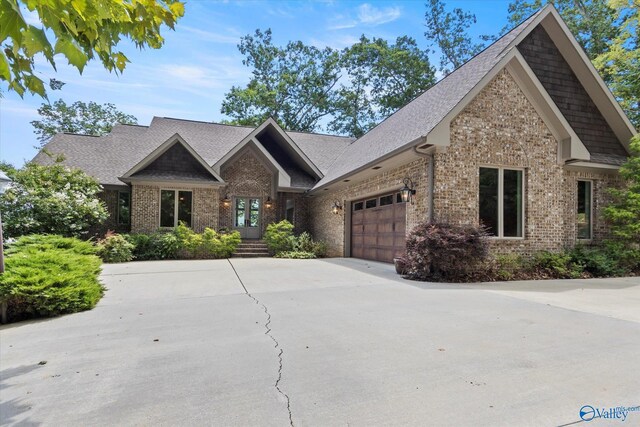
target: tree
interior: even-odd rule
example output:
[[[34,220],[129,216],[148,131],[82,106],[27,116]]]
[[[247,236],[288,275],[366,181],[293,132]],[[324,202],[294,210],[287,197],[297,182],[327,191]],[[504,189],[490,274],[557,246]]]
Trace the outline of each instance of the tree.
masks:
[[[61,99],[51,104],[43,103],[38,110],[41,119],[32,121],[31,125],[35,128],[34,133],[38,134],[38,140],[44,145],[51,137],[60,132],[76,133],[99,136],[110,132],[114,124],[120,123],[125,124],[137,124],[136,117],[119,111],[114,105],[109,103],[101,105],[91,101],[87,103],[77,101],[69,105]]]
[[[40,1],[34,0],[0,0],[0,80],[7,83],[8,89],[15,91],[21,96],[27,91],[46,97],[45,83],[37,74],[34,57],[40,53],[52,67],[56,70],[55,55],[61,53],[81,74],[88,61],[97,58],[108,71],[122,72],[129,61],[123,52],[115,49],[122,38],[128,38],[139,48],[149,47],[156,49],[161,47],[164,41],[159,31],[164,24],[173,29],[176,22],[184,13],[184,4],[176,0],[111,0],[91,1],[57,0]],[[31,25],[24,20],[21,7],[38,15],[41,26]],[[61,82],[51,78],[49,84],[52,89],[58,88]]]
[[[30,162],[21,169],[8,173],[13,182],[0,198],[0,208],[5,236],[14,238],[23,235],[38,233],[43,234],[58,234],[66,236],[78,236],[86,233],[89,228],[103,222],[108,216],[105,204],[96,196],[103,190],[95,179],[76,169],[70,169],[62,164],[63,158],[57,158],[52,165],[45,166]]]
[[[290,42],[284,47],[275,46],[272,42],[272,34],[270,28],[263,32],[259,29],[252,35],[243,36],[238,48],[245,57],[242,64],[252,69],[252,78],[245,88],[235,86],[226,94],[220,111],[231,118],[230,123],[256,126],[271,116],[287,130],[302,131],[312,131],[316,129],[320,120],[331,112],[330,95],[339,78],[338,61],[339,53],[329,48],[321,49],[305,45],[299,41]]]
[[[425,52],[419,49],[414,39],[400,36],[393,45],[382,39],[361,37],[359,42],[339,52],[329,48],[321,49],[305,45],[300,41],[290,42],[284,47],[273,46],[271,31],[256,30],[254,34],[243,37],[239,46],[240,51],[245,57],[243,64],[252,68],[252,78],[246,87],[233,87],[226,95],[221,112],[231,118],[227,123],[256,126],[271,116],[287,130],[313,131],[319,128],[323,119],[329,120],[327,127],[337,133],[360,136],[382,119],[404,105],[435,82],[434,71]]]
[[[609,86],[636,128],[640,128],[640,2],[628,0],[613,0],[609,3],[616,11],[616,21],[620,22],[618,34],[608,43],[608,48],[597,56],[594,60],[594,64],[599,71],[608,78]]]
[[[334,94],[334,118],[328,127],[333,131],[358,137],[365,133],[378,122],[406,104],[435,83],[435,71],[429,62],[428,53],[419,49],[415,40],[406,36],[397,38],[395,44],[389,44],[386,40],[377,38],[369,39],[363,35],[358,42],[342,51],[340,65],[343,70],[343,82]]]
[[[615,38],[619,31],[619,27],[616,23],[616,13],[604,0],[513,0],[508,7],[510,28],[517,25],[547,4],[552,3],[587,54],[589,58],[593,59],[607,50],[609,41]],[[504,33],[509,29],[505,26]]]
[[[509,6],[509,21],[512,26],[517,24],[548,3],[552,3],[612,91],[635,126],[640,127],[640,41],[639,14],[640,4],[636,0],[547,0],[514,0]]]
[[[431,46],[438,46],[441,53],[440,69],[445,75],[458,68],[484,48],[484,43],[475,43],[466,30],[476,23],[476,16],[456,7],[451,13],[444,10],[445,5],[442,0],[429,0],[427,4],[427,10],[425,14],[425,24],[427,29],[424,34]],[[480,39],[489,39],[484,36]]]
[[[620,169],[620,174],[626,181],[626,186],[621,189],[614,189],[610,190],[615,200],[604,210],[605,217],[612,223],[612,232],[618,237],[633,243],[636,245],[640,244],[640,135],[636,135],[630,142],[631,156],[627,161]]]

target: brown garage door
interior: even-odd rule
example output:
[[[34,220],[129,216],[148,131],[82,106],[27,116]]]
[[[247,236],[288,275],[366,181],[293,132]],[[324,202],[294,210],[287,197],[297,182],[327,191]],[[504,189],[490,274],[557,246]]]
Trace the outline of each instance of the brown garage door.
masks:
[[[405,251],[406,217],[406,203],[401,202],[399,193],[392,193],[351,202],[351,257],[361,258],[385,262],[393,262],[393,258],[400,255]]]

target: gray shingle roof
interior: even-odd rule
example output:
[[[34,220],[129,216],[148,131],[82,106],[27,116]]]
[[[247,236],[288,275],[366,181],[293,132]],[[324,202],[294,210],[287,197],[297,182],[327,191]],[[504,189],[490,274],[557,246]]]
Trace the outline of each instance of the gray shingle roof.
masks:
[[[65,164],[80,169],[93,176],[103,185],[123,185],[119,178],[168,139],[177,133],[210,165],[214,164],[254,130],[255,128],[168,118],[154,117],[150,126],[115,125],[110,134],[100,137],[71,134],[58,134],[45,146],[48,152],[65,155]],[[349,138],[309,133],[290,132],[289,136],[322,172],[326,173],[328,167],[353,139]],[[33,160],[46,165],[52,163],[53,159],[41,152]],[[305,186],[309,188],[314,183],[310,183]]]
[[[455,107],[510,50],[505,48],[539,15],[539,11],[491,45],[482,52],[447,76],[408,104],[400,109],[350,145],[337,159],[323,179],[318,182],[314,189],[324,186],[358,169],[374,162],[386,155],[428,134]]]

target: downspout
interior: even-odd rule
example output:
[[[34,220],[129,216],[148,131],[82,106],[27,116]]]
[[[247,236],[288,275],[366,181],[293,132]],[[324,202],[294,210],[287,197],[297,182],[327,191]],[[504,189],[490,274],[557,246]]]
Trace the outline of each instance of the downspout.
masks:
[[[435,164],[434,153],[435,150],[433,146],[428,153],[423,153],[418,151],[416,145],[413,148],[414,153],[419,156],[427,159],[428,163],[428,173],[427,177],[428,195],[427,203],[428,211],[428,222],[432,222],[434,217],[434,191],[435,183],[434,176],[434,162]],[[426,141],[426,138],[423,139]]]

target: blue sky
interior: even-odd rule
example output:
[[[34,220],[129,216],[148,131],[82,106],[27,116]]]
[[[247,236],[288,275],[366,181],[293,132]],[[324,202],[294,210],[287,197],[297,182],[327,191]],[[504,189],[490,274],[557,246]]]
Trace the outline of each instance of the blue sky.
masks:
[[[251,71],[242,65],[242,57],[236,48],[240,37],[258,29],[272,28],[274,43],[283,44],[290,40],[298,40],[321,47],[328,46],[340,49],[352,44],[363,34],[392,40],[401,35],[413,36],[424,50],[429,46],[424,36],[424,1],[213,1],[193,0],[187,2],[185,16],[178,23],[175,31],[164,31],[165,45],[159,50],[137,50],[125,41],[120,47],[131,61],[122,75],[109,74],[96,62],[90,63],[81,75],[62,58],[57,58],[58,70],[57,74],[41,60],[37,60],[38,69],[45,80],[54,77],[67,83],[62,90],[49,92],[51,103],[60,97],[68,103],[78,100],[114,104],[121,110],[137,117],[140,124],[148,124],[154,115],[217,122],[225,117],[220,113],[221,102],[232,85],[246,85]],[[37,109],[45,100],[25,95],[24,99],[6,90],[6,84],[3,88],[4,98],[0,98],[0,159],[20,166],[35,155],[37,140],[30,122],[38,118]],[[507,21],[508,0],[448,1],[448,8],[459,7],[476,14],[478,22],[471,34],[497,34]],[[437,65],[439,56],[432,53],[432,63]],[[27,20],[34,20],[33,16],[26,15]]]

